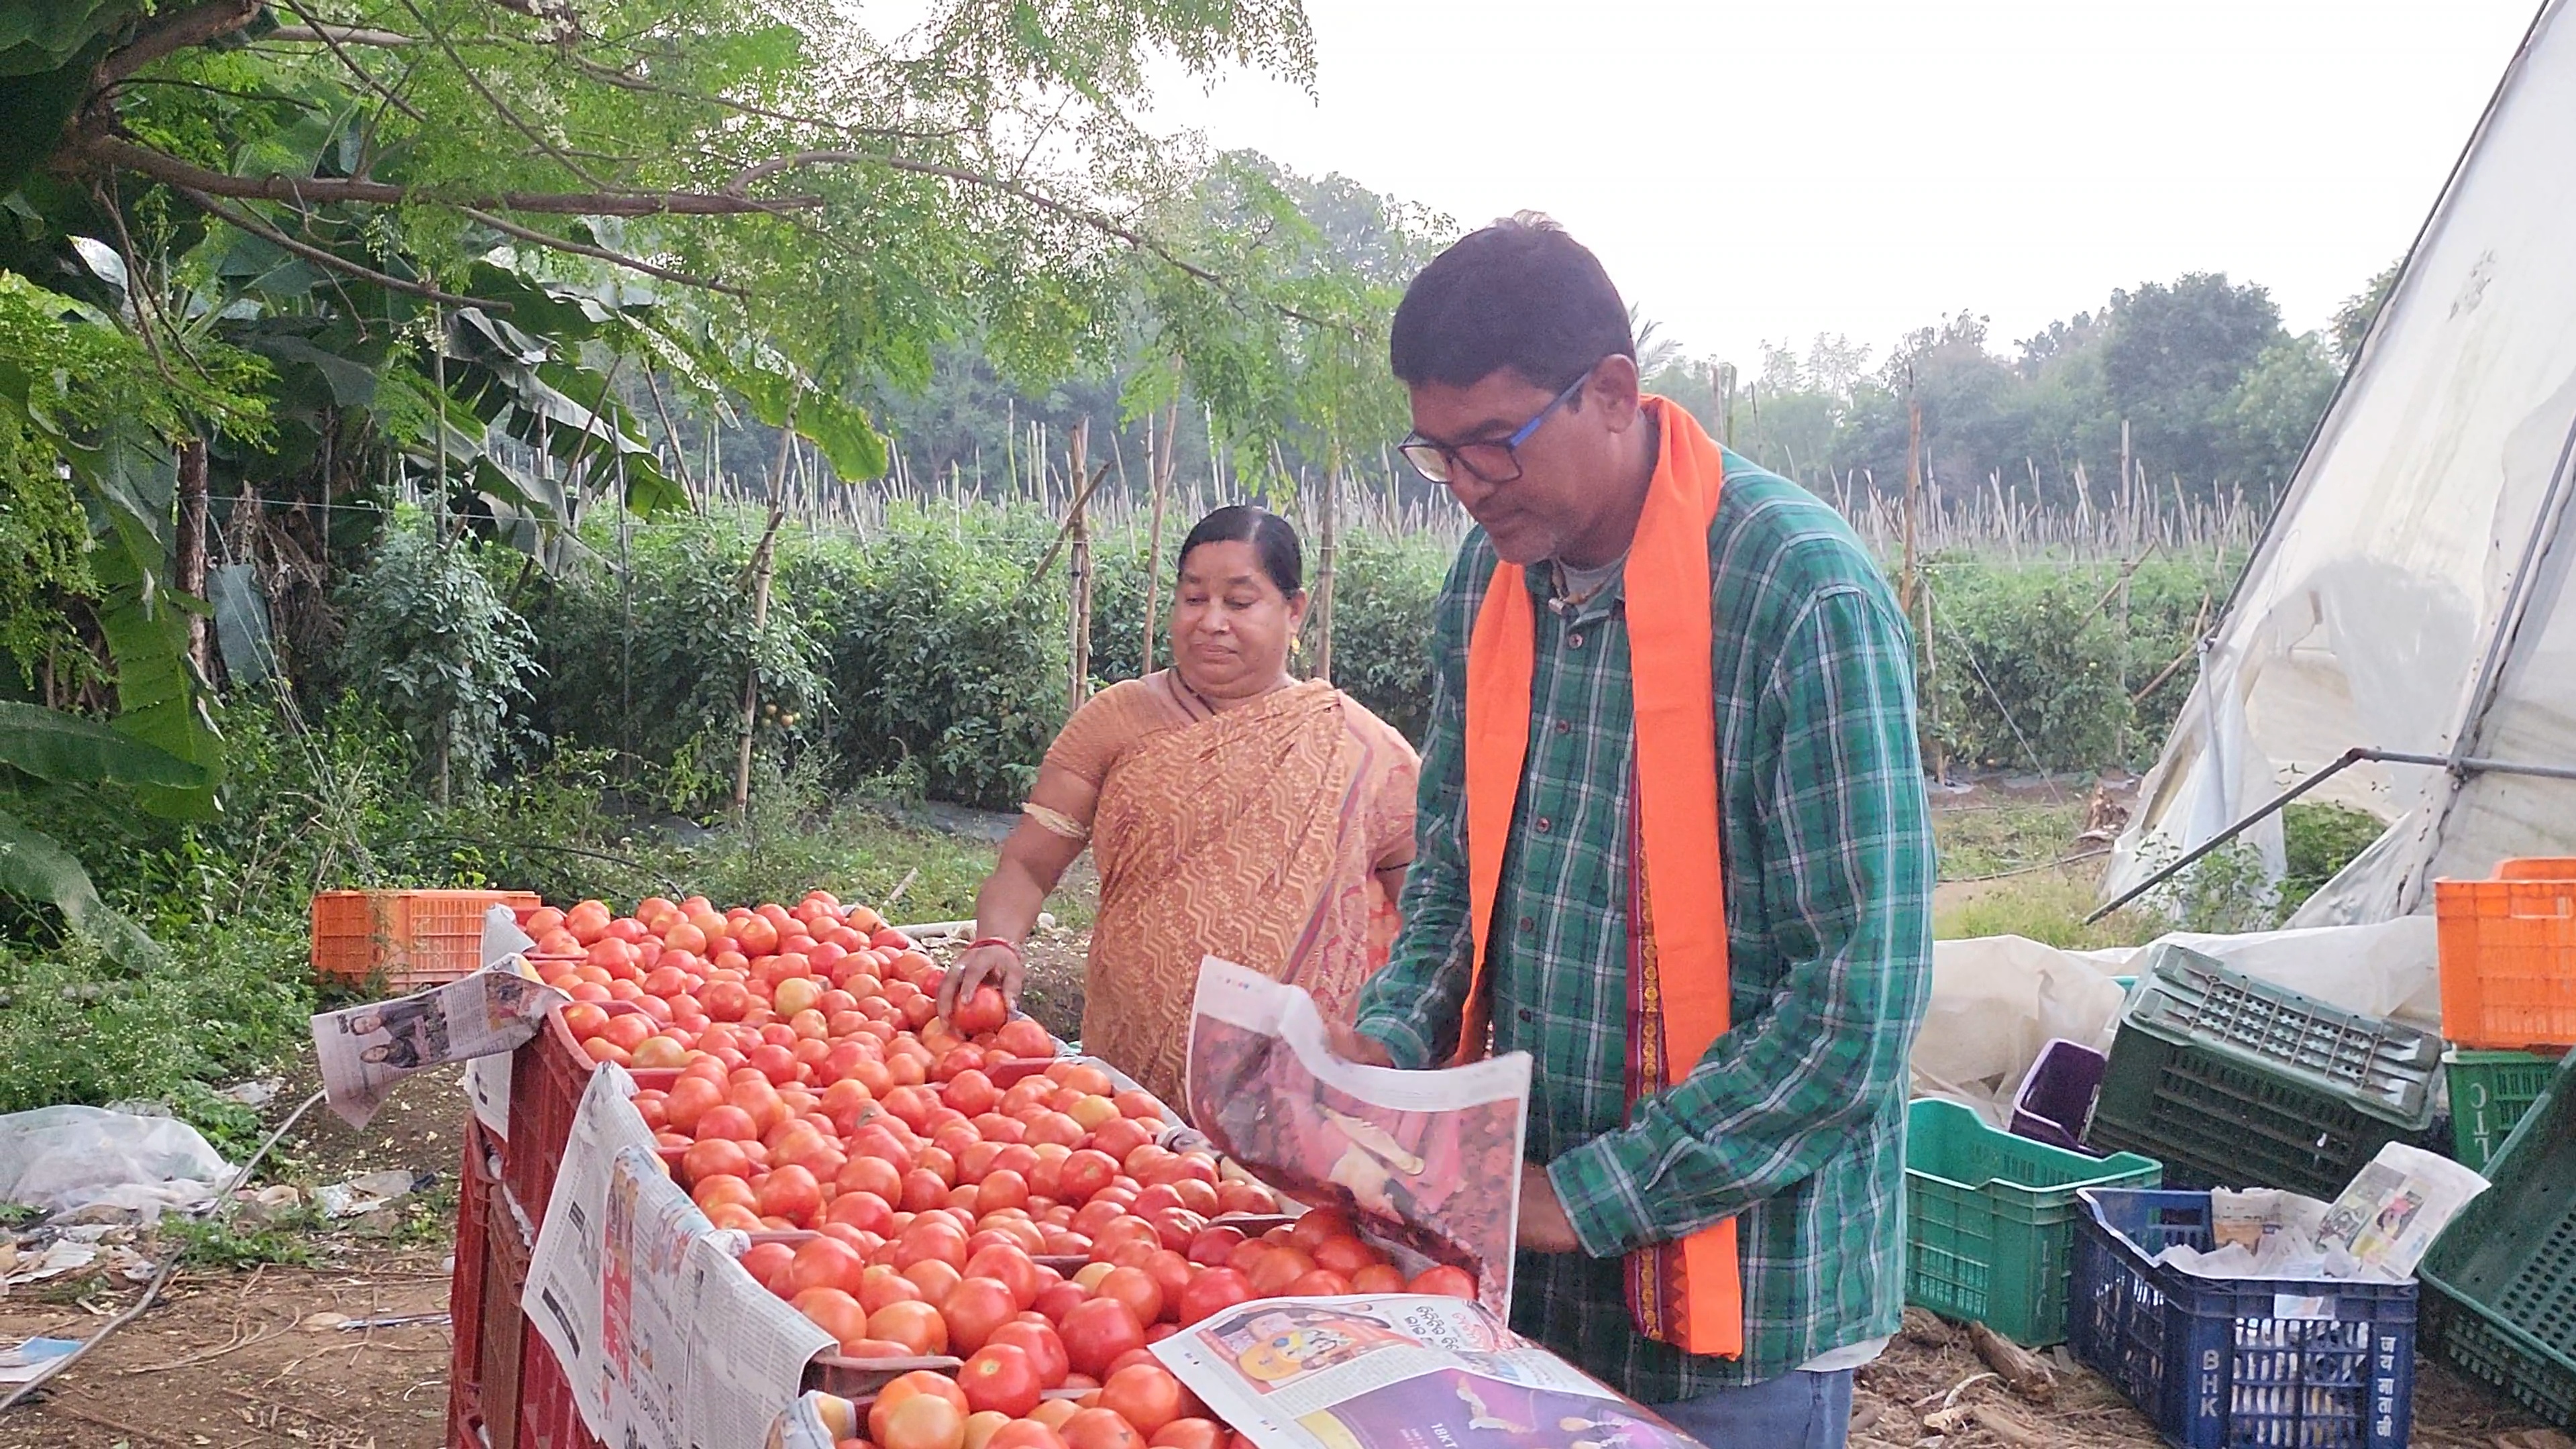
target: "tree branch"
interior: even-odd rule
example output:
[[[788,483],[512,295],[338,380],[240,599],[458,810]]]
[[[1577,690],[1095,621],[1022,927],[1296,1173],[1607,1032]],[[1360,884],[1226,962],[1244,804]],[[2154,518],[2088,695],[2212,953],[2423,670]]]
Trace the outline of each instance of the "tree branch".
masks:
[[[260,11],[262,0],[211,0],[204,4],[170,14],[164,22],[139,34],[134,41],[108,55],[99,68],[97,86],[103,88],[121,81],[154,62],[175,52],[199,46],[247,27]]]
[[[282,27],[258,37],[260,42],[319,43],[332,46],[357,45],[385,48],[401,48],[419,44],[418,38],[390,31],[339,25],[309,24],[304,26]]]
[[[750,298],[749,289],[685,273],[637,258],[519,225],[495,214],[467,206],[458,208],[466,216],[511,236],[551,249],[592,258],[618,266],[685,285],[740,298]]]
[[[311,31],[353,75],[357,77],[381,98],[414,120],[426,124],[425,117],[388,88],[379,82],[343,48],[343,36],[335,36],[334,31],[342,28],[309,23],[305,28]],[[283,0],[289,9],[310,23],[313,19],[296,0]]]
[[[603,188],[604,184],[529,123],[485,84],[445,35],[409,0],[398,1],[433,39],[473,90],[509,124],[564,166],[581,182],[595,188]]]
[[[681,215],[729,216],[818,207],[824,199],[818,196],[771,198],[686,192],[506,193],[484,196],[452,196],[427,188],[355,178],[272,175],[240,176],[211,170],[118,137],[93,136],[76,143],[72,154],[92,165],[131,170],[159,182],[213,196],[307,204],[341,202],[379,205],[444,204],[532,214],[640,216]]]
[[[509,311],[509,303],[447,293],[429,284],[391,276],[296,239],[250,215],[226,206],[210,195],[185,186],[175,186],[181,195],[210,215],[314,263],[404,293],[447,304],[478,307],[490,311]]]

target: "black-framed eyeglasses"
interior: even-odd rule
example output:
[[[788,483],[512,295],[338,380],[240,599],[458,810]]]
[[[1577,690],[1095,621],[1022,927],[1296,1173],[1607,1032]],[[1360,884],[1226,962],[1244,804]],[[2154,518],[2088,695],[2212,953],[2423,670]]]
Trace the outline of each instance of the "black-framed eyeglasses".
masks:
[[[1488,485],[1504,485],[1523,476],[1515,451],[1537,431],[1549,417],[1580,392],[1598,366],[1597,362],[1507,438],[1455,444],[1440,443],[1415,432],[1398,445],[1398,450],[1425,480],[1444,485],[1451,483],[1460,468]]]

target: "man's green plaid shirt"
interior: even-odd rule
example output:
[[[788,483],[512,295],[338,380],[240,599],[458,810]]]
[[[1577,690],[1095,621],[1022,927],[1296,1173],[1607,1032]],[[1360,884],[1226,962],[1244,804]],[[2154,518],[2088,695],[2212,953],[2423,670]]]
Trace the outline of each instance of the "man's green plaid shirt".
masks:
[[[1618,589],[1560,616],[1548,607],[1550,569],[1528,571],[1538,607],[1531,742],[1489,939],[1495,1053],[1528,1050],[1536,1061],[1527,1153],[1547,1167],[1586,1252],[1519,1257],[1514,1325],[1646,1404],[1773,1378],[1831,1350],[1894,1332],[1904,1290],[1903,1139],[1910,1048],[1929,996],[1934,852],[1916,739],[1911,634],[1875,564],[1836,514],[1804,489],[1729,454],[1727,484],[1709,534],[1723,853],[1734,1026],[1672,1090],[1625,1103],[1632,695],[1628,638]],[[1463,713],[1468,639],[1498,557],[1480,530],[1464,544],[1437,602],[1434,705],[1421,763],[1417,857],[1403,897],[1405,926],[1388,965],[1361,993],[1356,1024],[1408,1069],[1440,1064],[1455,1048],[1472,951],[1465,837]],[[1747,1345],[1739,1361],[1689,1356],[1637,1334],[1625,1303],[1621,1254],[1682,1236],[1731,1216],[1739,1219]]]

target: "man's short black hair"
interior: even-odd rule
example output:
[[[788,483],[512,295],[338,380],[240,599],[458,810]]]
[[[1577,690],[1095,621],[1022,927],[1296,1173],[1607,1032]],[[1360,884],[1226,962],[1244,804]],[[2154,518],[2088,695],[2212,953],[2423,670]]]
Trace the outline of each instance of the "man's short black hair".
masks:
[[[1396,312],[1391,329],[1390,360],[1395,375],[1410,387],[1430,383],[1466,388],[1507,367],[1538,388],[1561,391],[1606,355],[1636,355],[1626,306],[1596,257],[1554,221],[1536,212],[1523,212],[1465,236],[1417,274]]]

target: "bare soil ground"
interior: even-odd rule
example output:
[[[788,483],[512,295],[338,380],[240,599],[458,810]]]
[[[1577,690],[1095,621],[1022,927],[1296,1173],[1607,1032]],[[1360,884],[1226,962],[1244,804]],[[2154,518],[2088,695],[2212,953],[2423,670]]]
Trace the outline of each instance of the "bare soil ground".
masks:
[[[452,1071],[427,1074],[404,1085],[365,1130],[351,1129],[318,1108],[278,1148],[261,1179],[309,1187],[392,1166],[436,1174],[436,1184],[390,1221],[234,1241],[231,1261],[183,1268],[157,1305],[52,1384],[34,1401],[0,1416],[0,1449],[195,1449],[283,1444],[310,1449],[434,1449],[445,1444],[450,1330],[444,1320],[351,1330],[341,1322],[444,1314],[463,1106]],[[2102,1380],[2053,1352],[2054,1388],[2041,1403],[1999,1381],[1961,1333],[1914,1309],[1906,1333],[1858,1378],[1852,1443],[1875,1449],[2151,1449],[2162,1442],[2147,1422]],[[2576,1449],[2429,1359],[2418,1363],[2413,1443],[2421,1449]],[[1968,794],[1958,808],[2001,810],[2004,825],[1964,839],[2005,869],[2064,856],[2080,815],[2042,785],[2018,781]],[[102,1276],[19,1287],[0,1297],[0,1344],[32,1335],[85,1338],[140,1295],[139,1285]],[[1060,1037],[1078,1036],[1091,904],[1086,899],[1057,905],[1078,927],[1043,933],[1030,949],[1029,1007]],[[272,1121],[313,1088],[309,1062],[281,1091]],[[265,1253],[303,1262],[248,1261]],[[1071,891],[1092,890],[1087,869]]]

